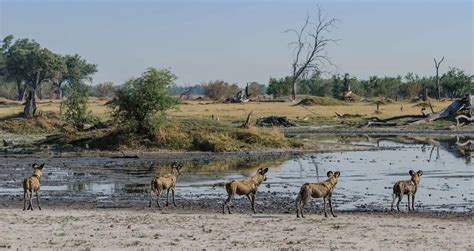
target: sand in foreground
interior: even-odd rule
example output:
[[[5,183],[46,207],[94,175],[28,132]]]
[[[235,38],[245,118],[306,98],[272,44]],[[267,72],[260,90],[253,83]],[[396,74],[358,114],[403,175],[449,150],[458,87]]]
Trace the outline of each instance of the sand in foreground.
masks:
[[[46,209],[41,211],[25,212],[15,209],[0,209],[0,247],[27,249],[36,248],[74,249],[79,248],[135,249],[178,248],[233,248],[237,249],[260,248],[274,249],[279,248],[330,249],[334,248],[345,249],[366,249],[370,248],[381,249],[473,249],[473,216],[440,218],[420,216],[415,214],[365,213],[342,213],[336,218],[325,218],[321,215],[308,213],[306,219],[297,219],[295,215],[281,214],[260,214],[256,215],[244,214],[223,215],[219,214],[175,213],[171,210],[159,211],[117,209],[57,210]]]

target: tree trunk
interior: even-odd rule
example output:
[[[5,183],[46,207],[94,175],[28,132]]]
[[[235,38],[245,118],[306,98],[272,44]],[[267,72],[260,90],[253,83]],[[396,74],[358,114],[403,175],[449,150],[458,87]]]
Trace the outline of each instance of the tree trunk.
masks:
[[[36,105],[36,94],[39,88],[38,88],[42,80],[40,77],[40,72],[37,72],[36,76],[36,80],[32,83],[32,85],[27,91],[27,98],[26,103],[24,109],[24,115],[26,118],[30,118],[34,116],[36,113],[37,106]]]
[[[425,101],[427,101],[428,97],[428,89],[425,85],[423,92],[422,100]]]
[[[296,82],[297,82],[293,77],[292,84],[292,100],[295,101],[296,101]]]
[[[22,86],[22,82],[21,81],[17,81],[17,100],[19,101],[23,101],[25,96],[25,86]]]
[[[26,103],[24,109],[24,115],[26,118],[30,118],[34,116],[36,112],[36,91],[32,89],[31,88],[28,92]]]
[[[444,58],[444,55],[441,60],[438,62],[435,57],[434,60],[436,72],[436,78],[437,94],[437,100],[440,100],[441,98],[441,90],[440,86],[439,71],[440,64],[443,62]]]
[[[43,98],[42,85],[38,85],[37,92],[38,98],[41,100],[43,100]]]

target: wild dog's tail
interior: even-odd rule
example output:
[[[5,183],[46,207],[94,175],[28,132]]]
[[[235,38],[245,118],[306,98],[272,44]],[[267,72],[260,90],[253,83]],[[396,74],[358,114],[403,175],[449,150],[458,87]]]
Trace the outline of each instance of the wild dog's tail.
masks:
[[[217,187],[222,187],[227,186],[225,185],[229,182],[221,182],[214,184],[212,187],[212,189],[215,189]]]
[[[403,189],[402,184],[401,182],[398,182],[394,184],[393,189],[393,196],[396,196],[401,194]]]
[[[23,186],[24,192],[28,191],[30,186],[28,179],[29,178],[25,178],[23,182]]]
[[[299,204],[303,199],[307,189],[305,189],[307,184],[305,184],[300,188],[300,192],[298,194],[296,199],[295,200],[296,206],[298,209],[299,205]]]

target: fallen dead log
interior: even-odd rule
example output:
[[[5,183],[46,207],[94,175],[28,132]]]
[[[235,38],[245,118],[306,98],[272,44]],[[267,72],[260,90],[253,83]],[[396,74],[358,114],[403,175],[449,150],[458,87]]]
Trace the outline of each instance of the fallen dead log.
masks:
[[[244,128],[249,128],[250,126],[251,117],[253,113],[253,111],[251,111],[248,115],[245,122],[242,126]]]
[[[123,151],[119,151],[122,153],[122,156],[111,156],[111,158],[128,158],[137,159],[140,157],[137,155],[126,155]]]
[[[385,119],[382,119],[377,117],[373,117],[365,118],[370,121],[383,122],[387,122],[402,119],[410,118],[415,119],[420,119],[428,117],[425,115],[398,115],[400,116],[396,116]]]
[[[465,115],[459,115],[455,117],[456,121],[456,126],[460,126],[460,120],[463,119],[467,121],[467,122],[471,122],[474,121],[474,117],[469,117]]]
[[[472,106],[473,95],[467,95],[465,98],[456,100],[447,107],[439,112],[430,114],[426,118],[412,122],[412,124],[417,124],[421,123],[434,121],[440,119],[447,118],[455,116],[458,112],[464,108],[471,108]]]
[[[355,118],[367,116],[364,114],[340,114],[337,112],[335,112],[337,118]]]
[[[366,125],[367,127],[374,126],[382,126],[386,127],[397,126],[397,123],[386,122],[372,121],[368,121],[367,125]]]
[[[296,125],[290,121],[287,117],[271,116],[268,117],[258,118],[256,122],[256,125],[262,127],[270,127],[274,126],[287,127],[291,127]]]

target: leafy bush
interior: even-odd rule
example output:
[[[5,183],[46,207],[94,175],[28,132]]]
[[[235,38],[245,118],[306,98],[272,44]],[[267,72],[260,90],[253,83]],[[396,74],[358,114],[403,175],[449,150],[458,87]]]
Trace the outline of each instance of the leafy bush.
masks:
[[[203,84],[202,87],[204,88],[204,92],[205,96],[211,99],[216,100],[224,100],[231,97],[235,96],[236,93],[239,92],[240,88],[235,84],[230,84],[221,80],[215,80],[217,81],[212,81],[206,84]]]
[[[155,129],[160,125],[165,116],[166,111],[175,106],[178,102],[168,94],[168,89],[176,79],[176,76],[166,69],[161,69],[149,68],[138,78],[132,79],[126,82],[123,87],[115,92],[115,96],[109,105],[114,109],[113,115],[116,120],[125,125],[133,132],[141,134],[152,134]]]
[[[65,112],[64,116],[66,121],[70,122],[78,129],[83,129],[85,124],[97,122],[97,119],[87,107],[88,93],[88,86],[82,83],[76,83],[68,86],[68,96],[65,102]]]

